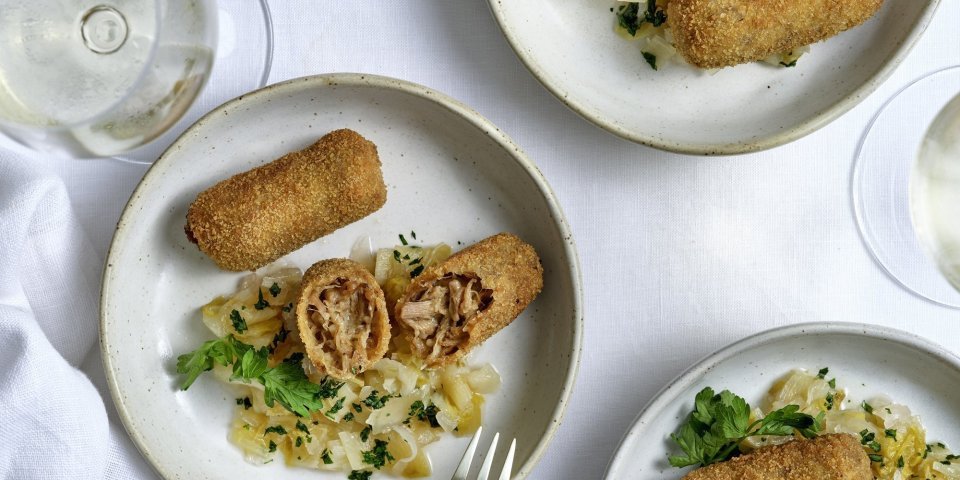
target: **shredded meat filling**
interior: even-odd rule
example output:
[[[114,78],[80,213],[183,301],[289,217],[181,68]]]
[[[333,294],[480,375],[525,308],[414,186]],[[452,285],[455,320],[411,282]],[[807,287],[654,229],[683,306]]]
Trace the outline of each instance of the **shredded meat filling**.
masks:
[[[336,282],[320,291],[316,298],[307,307],[312,333],[324,352],[335,366],[345,371],[353,371],[354,365],[362,365],[367,358],[368,350],[376,347],[379,333],[372,330],[375,308],[375,294],[365,284],[341,278]]]
[[[488,306],[492,298],[492,291],[483,288],[479,279],[475,276],[449,274],[438,279],[426,289],[411,295],[400,311],[400,321],[413,331],[414,348],[425,355],[429,362],[454,352],[468,339],[474,317]]]

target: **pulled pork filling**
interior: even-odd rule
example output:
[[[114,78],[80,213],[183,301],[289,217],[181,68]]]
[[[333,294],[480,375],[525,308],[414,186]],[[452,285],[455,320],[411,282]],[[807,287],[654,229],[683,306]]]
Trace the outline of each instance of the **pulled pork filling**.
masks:
[[[381,333],[372,331],[375,305],[375,294],[364,284],[356,281],[340,278],[333,284],[324,288],[307,307],[310,322],[311,332],[322,348],[331,365],[342,370],[357,373],[354,368],[365,364],[368,350],[376,348]]]
[[[410,295],[401,310],[399,320],[413,332],[413,348],[429,362],[455,352],[468,339],[472,324],[471,320],[489,305],[492,298],[492,290],[484,289],[476,276],[449,274],[438,279],[425,289]]]

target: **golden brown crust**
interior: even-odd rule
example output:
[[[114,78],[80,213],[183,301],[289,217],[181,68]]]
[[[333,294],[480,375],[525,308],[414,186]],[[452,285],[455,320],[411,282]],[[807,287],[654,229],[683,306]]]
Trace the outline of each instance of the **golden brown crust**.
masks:
[[[829,38],[866,21],[879,10],[884,0],[673,0],[668,5],[667,16],[677,49],[688,62],[700,68],[719,68],[763,59],[775,54],[782,53]]]
[[[340,129],[329,133],[304,150],[292,152],[272,162],[226,179],[200,193],[188,210],[185,230],[189,238],[222,269],[234,271],[253,270],[269,263],[315,240],[378,210],[386,202],[386,191],[376,146],[352,130]]]
[[[856,437],[846,434],[826,434],[811,440],[796,440],[780,445],[765,447],[725,462],[715,464],[696,470],[685,476],[683,480],[873,480],[870,462],[859,441]]]
[[[388,348],[391,335],[389,318],[383,293],[375,279],[366,268],[354,261],[346,259],[330,259],[317,262],[306,271],[303,277],[296,307],[297,325],[308,357],[317,369],[339,379],[352,378],[358,373],[366,370],[385,355]],[[373,321],[370,327],[374,341],[364,352],[358,352],[352,357],[357,369],[341,368],[331,363],[329,354],[318,340],[314,332],[317,326],[311,319],[307,308],[319,301],[319,296],[324,289],[343,280],[351,280],[359,282],[369,289],[373,303]]]
[[[501,233],[487,238],[456,253],[442,263],[426,268],[423,273],[414,279],[408,287],[406,293],[397,303],[394,310],[395,318],[399,318],[404,305],[414,292],[422,291],[437,280],[449,274],[479,277],[483,289],[492,290],[492,299],[487,307],[479,312],[470,323],[467,341],[454,352],[439,358],[432,366],[444,365],[462,358],[469,351],[511,323],[535,298],[543,288],[543,270],[538,256],[534,248],[513,234]],[[412,331],[398,321],[404,334],[412,345]]]

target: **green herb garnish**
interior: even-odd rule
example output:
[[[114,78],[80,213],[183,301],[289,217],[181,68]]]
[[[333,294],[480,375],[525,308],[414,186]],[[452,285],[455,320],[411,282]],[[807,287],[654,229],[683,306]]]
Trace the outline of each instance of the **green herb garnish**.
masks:
[[[372,409],[376,410],[384,407],[385,403],[394,395],[386,395],[378,397],[378,390],[373,390],[367,398],[363,400],[363,403]]]
[[[829,368],[823,368],[821,369],[820,369],[817,375],[817,378],[821,379],[825,379],[825,377],[829,372]]]
[[[258,288],[258,299],[257,303],[254,304],[254,308],[257,310],[262,310],[270,305],[269,304],[269,303],[264,300],[263,293],[262,289]]]
[[[370,480],[372,473],[372,471],[358,470],[352,470],[348,476],[348,480]]]
[[[325,416],[331,419],[334,419],[335,414],[340,411],[343,407],[344,402],[346,397],[341,397],[325,414]]]
[[[383,467],[388,461],[395,461],[394,457],[387,451],[388,442],[379,439],[375,439],[375,446],[372,450],[362,452],[363,462],[372,465],[374,468],[379,469]]]
[[[808,438],[812,438],[823,429],[823,414],[815,417],[799,412],[799,405],[789,405],[768,414],[760,420],[750,423],[750,407],[744,399],[726,390],[716,395],[712,388],[707,387],[697,394],[694,408],[687,420],[671,438],[678,444],[685,455],[669,456],[669,462],[672,466],[679,467],[698,465],[704,466],[726,460],[740,453],[738,444],[744,439],[755,436],[781,436],[792,435],[796,432]]]
[[[323,463],[328,465],[333,463],[333,461],[331,457],[331,454],[329,450],[325,448],[321,453],[321,459]]]
[[[230,315],[230,319],[234,328],[238,333],[242,333],[248,329],[246,322],[241,316],[239,312],[236,309],[232,310]]]
[[[281,287],[275,282],[274,282],[269,289],[270,294],[274,297],[276,297],[281,291]]]
[[[658,69],[657,62],[657,58],[655,54],[649,52],[643,51],[642,54],[645,60],[650,66],[653,70],[657,71]]]
[[[360,435],[361,441],[365,442],[367,441],[372,430],[372,426],[368,425],[360,432]]]

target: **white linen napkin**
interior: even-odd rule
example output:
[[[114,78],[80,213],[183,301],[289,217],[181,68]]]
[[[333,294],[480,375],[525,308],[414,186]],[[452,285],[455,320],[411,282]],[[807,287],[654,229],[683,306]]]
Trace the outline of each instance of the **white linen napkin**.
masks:
[[[103,259],[95,253],[75,217],[66,188],[58,176],[44,170],[39,159],[20,158],[0,150],[0,479],[111,479],[152,478],[156,477],[136,451],[122,427],[109,419],[106,408],[113,409],[108,393],[95,387],[87,375],[102,376],[97,345],[99,285]],[[79,368],[88,364],[87,374]]]

